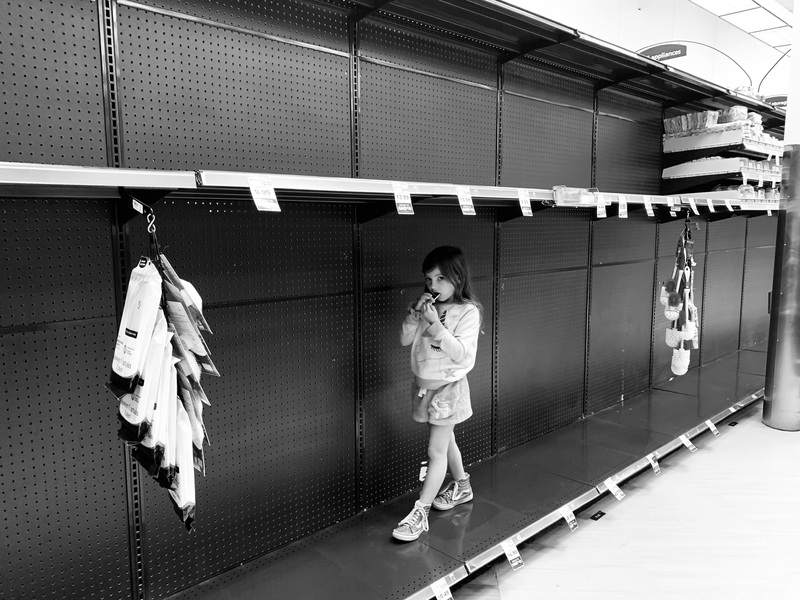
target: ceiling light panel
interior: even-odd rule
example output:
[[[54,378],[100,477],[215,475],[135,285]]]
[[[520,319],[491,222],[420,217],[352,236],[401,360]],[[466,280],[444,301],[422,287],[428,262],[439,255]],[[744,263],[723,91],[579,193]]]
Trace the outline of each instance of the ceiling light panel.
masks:
[[[745,31],[752,32],[781,27],[787,24],[763,8],[759,8],[722,16],[723,19]]]
[[[721,15],[733,13],[751,9],[758,8],[758,4],[752,0],[691,0],[691,1],[716,15]]]
[[[755,32],[751,34],[769,45],[776,47],[792,44],[792,28],[787,26]]]

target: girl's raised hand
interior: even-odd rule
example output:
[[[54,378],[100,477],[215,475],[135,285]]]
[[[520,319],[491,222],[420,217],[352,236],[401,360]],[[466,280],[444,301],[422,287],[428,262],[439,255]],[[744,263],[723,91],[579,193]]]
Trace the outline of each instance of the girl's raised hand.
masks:
[[[431,304],[433,300],[433,296],[429,293],[426,292],[421,295],[415,306],[415,311],[422,311],[424,305]]]
[[[433,302],[425,302],[422,307],[420,311],[420,316],[427,322],[431,324],[438,320],[438,315],[437,311],[433,305]]]

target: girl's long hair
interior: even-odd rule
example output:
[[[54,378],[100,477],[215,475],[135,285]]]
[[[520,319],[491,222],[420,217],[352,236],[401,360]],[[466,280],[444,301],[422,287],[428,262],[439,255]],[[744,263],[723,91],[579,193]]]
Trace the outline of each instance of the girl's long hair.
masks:
[[[473,303],[478,309],[482,320],[483,308],[474,291],[469,266],[461,249],[453,246],[440,246],[428,253],[423,262],[422,269],[424,275],[438,266],[442,274],[455,288],[453,299],[456,303]]]

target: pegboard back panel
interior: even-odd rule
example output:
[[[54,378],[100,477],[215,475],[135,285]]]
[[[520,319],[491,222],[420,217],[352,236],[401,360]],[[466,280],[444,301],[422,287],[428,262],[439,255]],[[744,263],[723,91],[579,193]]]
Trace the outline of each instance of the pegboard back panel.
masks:
[[[745,248],[746,244],[748,218],[740,216],[735,216],[709,223],[707,234],[707,244],[708,252],[720,251]]]
[[[119,84],[126,166],[139,168],[182,169],[220,169],[303,174],[323,176],[351,176],[349,62],[347,57],[267,39],[259,36],[121,5],[118,10],[120,80]]]
[[[531,218],[518,218],[500,224],[501,239],[499,261],[499,275],[508,275],[560,269],[585,268],[588,262],[591,218],[589,210],[566,208],[550,208],[533,213]]]
[[[606,114],[624,118],[648,125],[661,127],[662,109],[661,103],[616,89],[607,88],[598,91],[598,111]]]
[[[649,123],[635,122],[601,114],[598,116],[596,150],[596,187],[602,191],[621,193],[659,194],[661,181],[661,122]]]
[[[437,37],[431,33],[404,27],[395,21],[378,18],[362,21],[359,31],[360,56],[364,58],[389,62],[398,66],[452,78],[478,83],[497,88],[497,53],[443,37]]]
[[[409,181],[454,182],[477,185],[494,185],[496,176],[496,91],[382,65],[362,62],[360,69],[360,109],[359,175],[364,178],[393,179]]]
[[[739,349],[739,341],[744,259],[745,249],[731,249],[722,251],[708,252],[706,266],[704,304],[701,322],[701,364],[707,364],[723,356]],[[710,245],[719,225],[736,219],[729,219],[713,223],[709,236]]]
[[[100,37],[96,3],[83,0],[59,0],[51,3],[5,3],[1,13],[3,22],[3,41],[0,47],[0,93],[4,125],[3,134],[0,138],[0,161],[10,161],[88,166],[106,166],[105,117],[103,103],[102,67],[99,46]]]
[[[593,116],[590,111],[567,107],[504,93],[503,102],[500,184],[504,186],[549,189],[556,185],[565,185],[573,187],[590,187],[592,164],[592,138]]]
[[[331,5],[303,0],[260,0],[256,2],[233,0],[144,0],[141,4],[168,10],[230,26],[345,52],[349,50],[347,12]]]
[[[594,104],[594,90],[592,81],[572,76],[521,60],[515,60],[504,65],[504,90],[547,101],[592,111]]]
[[[355,408],[354,304],[350,294],[326,297],[282,300],[207,310],[206,316],[215,333],[207,340],[222,378],[204,378],[203,385],[212,403],[203,413],[212,445],[206,446],[206,476],[197,475],[197,530],[189,536],[175,516],[166,493],[142,473],[142,488],[151,599],[163,598],[355,514],[357,441],[353,423]]]
[[[131,598],[131,579],[126,506],[126,485],[122,444],[117,439],[116,404],[105,389],[116,337],[116,320],[114,316],[55,324],[42,328],[0,334],[0,403],[3,407],[3,450],[0,454],[0,511],[4,540],[0,547],[0,578],[3,598],[27,600],[104,598],[122,600]]]
[[[663,256],[658,259],[658,268],[655,291],[653,300],[654,312],[651,386],[662,384],[674,377],[670,367],[674,350],[666,345],[666,330],[670,324],[664,314],[664,308],[659,301],[661,284],[671,277],[675,262],[674,256]],[[695,305],[701,318],[700,326],[701,334],[703,329],[704,277],[706,258],[706,254],[695,252],[694,283],[693,289]],[[690,354],[690,370],[700,365],[700,351],[692,350]]]
[[[745,348],[767,339],[769,335],[769,323],[770,319],[768,302],[769,294],[772,289],[775,252],[775,246],[765,246],[763,247],[747,247],[746,252],[742,296],[740,348]]]
[[[381,287],[417,284],[407,294],[422,294],[424,283],[422,265],[425,255],[437,246],[452,245],[462,249],[468,261],[472,277],[492,277],[494,268],[493,258],[494,230],[495,217],[492,209],[477,207],[475,216],[464,217],[458,207],[416,206],[414,216],[390,214],[363,224],[361,235],[363,246],[363,284],[366,289]]]
[[[592,263],[596,265],[654,259],[655,258],[657,225],[655,220],[640,211],[629,213],[628,219],[611,218],[599,219],[593,223],[593,244]]]
[[[768,216],[753,217],[747,219],[746,245],[748,248],[757,247],[775,246],[777,241],[777,224],[778,220],[776,216]]]
[[[501,278],[498,303],[497,360],[498,379],[497,424],[498,451],[523,443],[580,418],[583,405],[587,272],[584,268],[568,271],[531,274]]]
[[[279,213],[257,211],[252,201],[242,200],[223,201],[199,199],[165,199],[155,205],[157,234],[165,254],[181,277],[191,282],[200,293],[205,304],[238,303],[299,296],[352,293],[354,282],[353,259],[353,205],[284,202]],[[148,249],[147,224],[143,216],[130,222],[132,262]]]
[[[608,407],[647,389],[649,385],[650,357],[652,338],[654,261],[594,267],[592,275],[592,288],[589,333],[589,357],[586,408],[586,414],[591,414]]]
[[[113,316],[116,312],[112,258],[111,213],[108,202],[73,199],[0,199],[0,267],[4,274],[4,284],[0,290],[0,328]]]

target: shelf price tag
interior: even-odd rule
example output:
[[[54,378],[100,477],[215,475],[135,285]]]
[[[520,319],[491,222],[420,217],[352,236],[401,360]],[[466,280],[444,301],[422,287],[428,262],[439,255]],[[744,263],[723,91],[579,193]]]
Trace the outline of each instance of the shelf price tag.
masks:
[[[625,496],[624,492],[616,485],[611,478],[607,478],[603,483],[612,494],[616,497],[618,501],[621,501]]]
[[[691,209],[695,215],[699,215],[700,214],[697,207],[696,202],[694,198],[690,197],[689,200],[690,205]]]
[[[471,195],[469,186],[456,186],[456,190],[459,202],[462,212],[462,214],[470,216],[476,215]]]
[[[714,207],[713,200],[711,199],[707,199],[706,202],[710,212],[712,213],[716,212],[715,208]]]
[[[748,177],[747,173],[743,171],[742,174],[742,183],[743,185],[747,185],[748,183]]]
[[[517,547],[512,538],[500,543],[513,570],[516,570],[524,566],[524,562],[520,555]]]
[[[567,505],[558,510],[567,523],[571,531],[575,531],[578,527],[578,524],[573,512],[570,509],[568,505]]]
[[[697,451],[697,449],[693,444],[686,434],[682,434],[679,438],[684,445],[693,453]]]
[[[724,202],[726,207],[729,212],[733,212],[734,210],[731,204],[731,201],[729,200],[725,200]]]
[[[521,188],[518,188],[518,195],[520,206],[523,216],[529,217],[533,216],[531,205],[530,190]]]
[[[403,215],[413,215],[414,213],[411,197],[407,183],[397,182],[392,182],[392,186],[396,205],[397,213]]]
[[[618,203],[619,207],[618,214],[619,218],[628,218],[627,199],[625,195],[618,195]]]
[[[270,177],[267,175],[256,177],[249,176],[247,177],[251,195],[253,198],[256,208],[260,211],[281,212],[272,181]]]
[[[719,431],[711,420],[706,420],[705,423],[713,434],[716,437],[720,436],[720,432]]]
[[[761,174],[759,174],[759,178],[758,182],[757,187],[762,188],[764,185],[764,177],[763,173]]]
[[[453,600],[453,597],[446,579],[446,577],[435,582],[430,586],[436,600]]]
[[[648,216],[650,217],[654,217],[654,212],[650,196],[643,196],[646,211]]]
[[[135,199],[132,199],[132,208],[138,212],[142,214],[144,214],[144,210],[143,206],[140,202]]]
[[[656,454],[652,453],[647,455],[647,459],[650,463],[655,475],[657,476],[660,474],[661,470],[655,455]]]
[[[607,213],[606,206],[604,197],[600,193],[595,193],[594,195],[596,206],[596,210],[597,218],[607,218]]]

